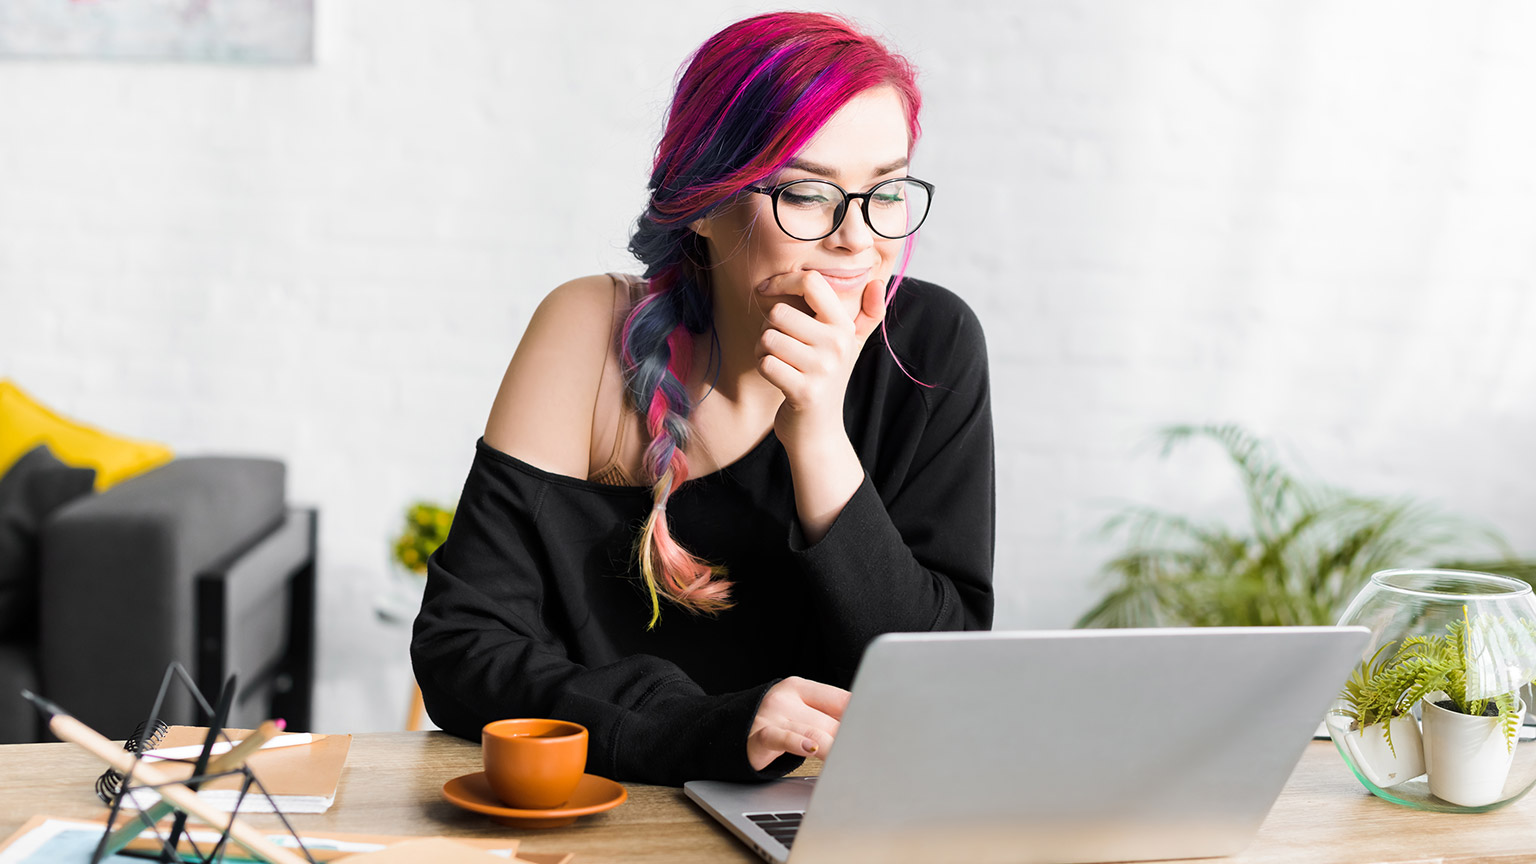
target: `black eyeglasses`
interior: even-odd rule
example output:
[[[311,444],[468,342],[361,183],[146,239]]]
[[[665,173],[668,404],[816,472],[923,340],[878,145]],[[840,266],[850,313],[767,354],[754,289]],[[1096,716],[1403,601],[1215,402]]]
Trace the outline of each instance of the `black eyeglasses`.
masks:
[[[776,223],[788,236],[805,241],[821,240],[837,231],[847,213],[851,200],[863,200],[862,216],[875,235],[889,239],[903,238],[917,231],[927,216],[935,186],[927,182],[913,178],[898,178],[881,182],[864,193],[850,193],[830,181],[818,179],[800,179],[770,187],[746,187],[748,191],[771,196]]]

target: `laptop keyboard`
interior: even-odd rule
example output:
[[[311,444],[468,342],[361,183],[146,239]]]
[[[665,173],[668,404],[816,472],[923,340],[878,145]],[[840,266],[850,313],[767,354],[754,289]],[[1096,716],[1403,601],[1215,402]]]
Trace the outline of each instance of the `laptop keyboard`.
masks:
[[[777,813],[750,813],[742,814],[787,848],[791,847],[795,836],[800,826],[804,811],[793,811]]]

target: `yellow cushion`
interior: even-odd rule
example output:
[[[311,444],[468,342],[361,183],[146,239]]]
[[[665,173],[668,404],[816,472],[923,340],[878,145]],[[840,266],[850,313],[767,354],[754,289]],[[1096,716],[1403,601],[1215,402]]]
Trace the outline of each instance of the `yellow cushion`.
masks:
[[[174,453],[162,444],[122,438],[61,416],[35,400],[9,380],[0,378],[0,476],[25,453],[40,444],[48,444],[59,460],[76,467],[96,468],[96,488],[100,490],[171,461]]]

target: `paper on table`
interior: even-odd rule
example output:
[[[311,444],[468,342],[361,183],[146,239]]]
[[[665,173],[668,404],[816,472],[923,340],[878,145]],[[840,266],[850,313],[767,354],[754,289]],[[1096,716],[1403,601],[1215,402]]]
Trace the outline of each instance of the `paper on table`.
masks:
[[[103,822],[40,816],[32,818],[8,838],[0,842],[0,864],[87,864],[101,837]],[[427,838],[335,832],[306,833],[302,836],[306,845],[319,861],[342,860],[359,860],[374,864],[375,859],[349,854],[341,856],[325,853],[329,850],[348,852],[374,852],[402,844],[413,844]],[[452,842],[459,847],[490,854],[493,861],[527,864],[569,864],[573,855],[544,853],[516,856],[518,841],[514,839],[480,839],[458,838]],[[110,864],[143,864],[144,859],[119,854],[102,859]],[[293,843],[290,836],[275,834],[268,837],[274,842],[291,848]],[[194,828],[200,843],[205,839],[206,828]],[[238,847],[228,849],[228,860],[237,860]],[[402,860],[458,860],[416,857]]]
[[[104,823],[39,816],[32,819],[0,845],[0,864],[88,864],[101,840],[104,828]],[[143,864],[144,858],[120,853],[101,859],[110,864]],[[238,846],[231,845],[226,852],[226,861],[249,860],[241,857],[245,853]],[[376,842],[354,846],[349,851],[375,850],[385,848],[387,844]],[[213,832],[195,831],[199,842],[216,842],[217,834]],[[281,835],[272,835],[267,838],[291,848],[291,838]],[[322,854],[314,856],[319,861],[332,860],[336,857]],[[322,840],[316,847],[323,850],[326,846]]]
[[[302,833],[304,849],[315,862],[332,862],[349,860],[361,854],[379,851],[401,843],[407,843],[429,838],[394,835],[379,835],[321,831]],[[515,855],[519,841],[511,839],[456,838],[459,844],[492,854],[500,861],[510,860],[527,864],[562,864],[564,862],[528,861]],[[155,833],[146,831],[128,847],[140,851],[155,852],[159,847]],[[201,827],[188,832],[190,839],[209,848],[218,840],[217,832]],[[296,850],[300,847],[292,836],[283,834],[268,837],[276,845]],[[226,852],[227,860],[244,860],[237,846]],[[159,826],[162,836],[169,828],[171,822],[165,821]],[[183,852],[192,852],[190,845],[184,840],[181,846]]]
[[[199,790],[198,795],[212,806],[222,811],[246,813],[274,813],[274,805],[285,814],[316,814],[326,812],[334,803],[335,793],[325,796],[272,795],[272,801],[257,792],[254,787],[241,799],[239,790]],[[160,801],[160,795],[149,789],[134,789],[124,799],[124,805],[139,810],[148,810]]]
[[[143,755],[145,759],[158,760],[168,760],[195,759],[199,757],[203,749],[202,743],[168,748],[159,748],[147,751]],[[312,744],[315,736],[307,733],[282,735],[269,740],[262,745],[262,750],[284,747]],[[241,738],[231,741],[218,741],[210,749],[209,756],[217,756],[228,752],[245,739]]]
[[[322,813],[332,806],[351,743],[351,735],[314,735],[312,743],[306,746],[263,749],[252,755],[246,763],[284,813]],[[233,811],[240,794],[241,777],[237,775],[208,780],[197,793],[212,805],[224,811]],[[200,727],[171,726],[162,742],[167,749],[200,744],[207,730]],[[239,804],[240,813],[272,812],[271,806],[253,785]],[[124,801],[127,805],[143,810],[152,806],[160,797],[151,790],[137,789]],[[179,779],[191,776],[193,763],[157,762],[156,767]],[[250,734],[249,730],[226,730],[231,739],[240,739]]]

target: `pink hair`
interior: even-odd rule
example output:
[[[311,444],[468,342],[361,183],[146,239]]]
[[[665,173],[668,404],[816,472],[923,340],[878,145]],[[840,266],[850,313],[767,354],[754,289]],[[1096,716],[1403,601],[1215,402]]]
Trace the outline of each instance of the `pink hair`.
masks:
[[[717,613],[731,606],[725,570],[690,553],[672,536],[665,507],[673,491],[690,477],[684,451],[692,429],[687,419],[693,407],[686,391],[693,336],[711,327],[707,250],[687,226],[785,167],[845,103],[872,87],[893,86],[905,103],[910,142],[918,140],[920,99],[912,65],[840,16],[780,11],[735,22],[705,42],[684,65],[653,166],[650,201],[631,238],[630,249],[645,266],[650,288],[624,323],[621,346],[630,403],[644,417],[651,440],[644,460],[654,486],[654,506],[637,541],[638,564],[650,597],[653,627],[660,616],[660,597],[695,613]],[[911,249],[910,237],[887,297],[888,301],[900,284]]]

